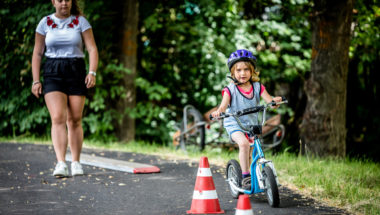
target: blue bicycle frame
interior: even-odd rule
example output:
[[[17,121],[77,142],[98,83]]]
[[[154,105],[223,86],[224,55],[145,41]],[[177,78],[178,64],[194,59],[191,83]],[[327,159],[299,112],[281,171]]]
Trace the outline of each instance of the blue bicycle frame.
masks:
[[[250,194],[264,192],[264,190],[259,187],[257,172],[256,173],[257,163],[258,159],[263,158],[264,158],[264,154],[261,148],[261,146],[259,138],[256,136],[255,135],[254,143],[249,147],[253,147],[252,156],[252,162],[250,167],[252,176],[251,177],[251,190],[245,190],[244,193],[246,194]],[[264,167],[264,164],[261,166]]]

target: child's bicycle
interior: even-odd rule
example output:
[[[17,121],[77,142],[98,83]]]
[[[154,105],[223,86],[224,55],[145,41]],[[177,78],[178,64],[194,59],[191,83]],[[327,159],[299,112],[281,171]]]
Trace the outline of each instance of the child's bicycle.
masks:
[[[228,163],[226,169],[226,175],[229,188],[231,194],[235,199],[241,194],[254,194],[262,192],[266,192],[268,202],[271,207],[278,207],[280,202],[278,187],[279,185],[276,171],[271,160],[266,160],[262,149],[259,136],[262,131],[262,127],[265,122],[265,116],[267,108],[271,106],[287,103],[287,101],[283,97],[283,101],[278,103],[272,102],[265,105],[258,106],[233,113],[223,113],[216,119],[222,119],[228,117],[234,117],[242,129],[254,137],[254,142],[250,145],[252,153],[250,169],[251,175],[251,190],[246,190],[242,188],[242,173],[239,162],[232,158]],[[244,127],[239,119],[240,116],[254,113],[263,112],[261,125],[253,125],[248,127]]]
[[[230,143],[227,136],[224,132],[223,121],[212,121],[209,117],[210,113],[217,109],[217,106],[202,115],[193,105],[186,105],[183,110],[183,117],[182,122],[178,123],[179,126],[176,126],[177,132],[173,136],[173,145],[178,149],[187,150],[187,147],[192,145],[202,151],[207,144],[218,145],[224,145]],[[285,135],[285,126],[281,122],[281,115],[277,114],[265,120],[265,124],[262,128],[262,134],[260,135],[262,139],[261,144],[263,151],[273,149],[281,144]],[[210,132],[206,135],[206,131]],[[205,137],[209,134],[208,138]]]

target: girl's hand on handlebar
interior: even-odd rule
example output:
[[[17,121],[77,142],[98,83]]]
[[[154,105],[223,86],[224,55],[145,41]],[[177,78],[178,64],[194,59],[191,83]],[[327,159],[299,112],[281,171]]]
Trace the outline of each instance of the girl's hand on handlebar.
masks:
[[[211,116],[214,118],[218,118],[221,114],[222,113],[219,109],[211,113]]]
[[[282,101],[282,97],[274,97],[272,101],[276,103],[281,102]],[[277,108],[281,105],[274,105],[276,106],[272,106],[272,108]]]

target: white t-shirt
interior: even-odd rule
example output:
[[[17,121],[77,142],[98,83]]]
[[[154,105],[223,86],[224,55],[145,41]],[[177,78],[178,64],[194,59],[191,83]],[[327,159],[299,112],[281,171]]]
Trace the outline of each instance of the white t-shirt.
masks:
[[[62,19],[57,18],[53,13],[51,15],[44,17],[39,23],[36,29],[36,32],[44,36],[45,36],[45,43],[46,47],[45,56],[51,58],[84,58],[83,43],[81,33],[92,27],[87,20],[82,16],[76,16],[72,15],[68,18]]]

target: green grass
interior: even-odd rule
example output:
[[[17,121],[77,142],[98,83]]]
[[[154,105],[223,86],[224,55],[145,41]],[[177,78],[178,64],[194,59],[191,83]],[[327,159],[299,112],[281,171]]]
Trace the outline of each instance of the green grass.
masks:
[[[286,182],[296,186],[300,191],[317,199],[332,205],[344,208],[349,211],[362,214],[380,214],[380,165],[372,162],[346,159],[324,159],[318,158],[308,159],[304,157],[295,156],[287,153],[284,153],[273,157],[280,178]]]
[[[330,206],[340,207],[352,213],[359,214],[380,214],[380,164],[366,161],[343,159],[335,159],[307,158],[288,153],[282,153],[274,156],[267,154],[267,158],[273,160],[281,183],[302,194],[313,198]],[[117,142],[108,143],[92,141],[85,141],[84,147],[141,153],[156,155],[166,158],[183,159],[198,161],[201,156],[207,156],[211,165],[217,165],[223,168],[230,158],[237,159],[237,150],[228,151],[217,148],[207,147],[205,151],[201,153],[195,148],[190,148],[186,153],[180,150],[175,150],[174,146],[165,146],[140,142],[135,142],[126,144],[122,144]],[[0,142],[24,142],[44,144],[51,144],[48,139],[26,138],[18,138],[14,139],[4,138],[0,138]]]

